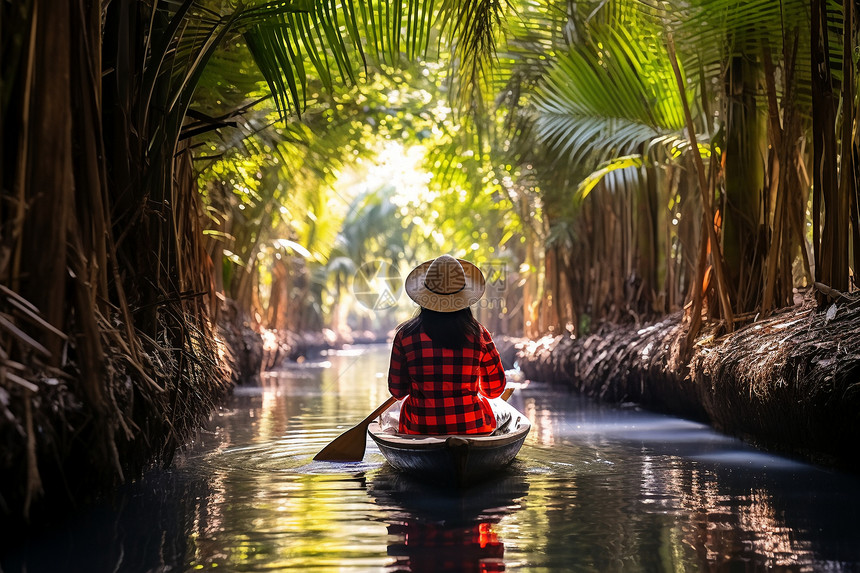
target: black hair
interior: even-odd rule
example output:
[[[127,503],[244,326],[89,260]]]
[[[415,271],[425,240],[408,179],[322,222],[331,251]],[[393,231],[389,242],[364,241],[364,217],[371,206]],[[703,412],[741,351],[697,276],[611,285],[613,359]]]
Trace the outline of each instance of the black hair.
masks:
[[[406,334],[410,334],[421,328],[435,344],[445,348],[458,349],[466,347],[469,343],[480,339],[481,331],[479,323],[474,317],[469,307],[453,312],[440,312],[421,307],[418,315],[404,323],[401,327]]]

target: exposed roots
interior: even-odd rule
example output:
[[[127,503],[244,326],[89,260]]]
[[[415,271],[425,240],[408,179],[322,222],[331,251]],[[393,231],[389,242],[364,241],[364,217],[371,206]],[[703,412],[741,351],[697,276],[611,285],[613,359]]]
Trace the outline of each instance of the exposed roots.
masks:
[[[715,337],[716,326],[706,328],[698,335],[689,361],[681,355],[687,328],[681,312],[645,327],[606,325],[597,333],[581,339],[554,337],[515,342],[517,357],[526,378],[562,382],[580,392],[612,402],[633,401],[652,409],[708,422],[723,431],[744,438],[758,445],[823,463],[860,471],[857,446],[860,441],[860,295],[843,296],[819,311],[811,292],[803,303],[737,329],[733,334]]]
[[[99,379],[84,378],[78,337],[65,339],[60,369],[47,366],[38,344],[19,326],[21,297],[6,290],[0,294],[0,313],[12,327],[5,326],[0,349],[0,507],[4,521],[32,517],[34,521],[42,511],[74,503],[140,474],[152,464],[169,462],[177,448],[188,441],[229,389],[229,375],[219,357],[219,343],[201,305],[194,309],[181,302],[160,312],[159,341],[139,333],[130,341],[118,314],[108,317],[96,313],[94,324],[103,351]],[[29,307],[27,312],[38,318],[38,310]],[[12,355],[23,357],[15,362],[8,357]]]

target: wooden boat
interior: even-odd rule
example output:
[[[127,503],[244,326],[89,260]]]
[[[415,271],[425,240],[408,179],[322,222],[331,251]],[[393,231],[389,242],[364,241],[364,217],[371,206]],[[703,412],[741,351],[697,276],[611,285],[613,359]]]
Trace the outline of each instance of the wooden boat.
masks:
[[[412,435],[396,433],[400,402],[395,404],[369,425],[368,432],[392,467],[427,481],[442,485],[467,486],[495,475],[512,461],[519,451],[531,427],[528,418],[503,400],[490,400],[498,418],[508,419],[490,435]]]

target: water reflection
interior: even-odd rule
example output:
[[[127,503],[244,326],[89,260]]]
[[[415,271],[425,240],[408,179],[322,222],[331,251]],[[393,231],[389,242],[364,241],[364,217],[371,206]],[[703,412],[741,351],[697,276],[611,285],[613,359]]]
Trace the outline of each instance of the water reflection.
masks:
[[[74,572],[151,572],[180,570],[191,543],[188,534],[200,500],[208,498],[208,484],[202,480],[186,480],[181,471],[175,470],[159,470],[148,475],[144,487],[139,483],[124,486],[113,496],[94,507],[81,507],[79,515],[60,517],[36,531],[30,532],[30,537],[6,546],[7,534],[0,540],[0,570],[7,573]]]
[[[370,441],[364,461],[353,465],[312,461],[315,452],[386,399],[387,348],[360,354],[333,354],[266,379],[260,388],[240,389],[178,464],[169,470],[156,470],[102,503],[19,544],[0,548],[0,567],[5,573],[72,571],[353,571],[713,571],[732,570],[831,571],[860,570],[860,480],[757,451],[700,424],[626,408],[610,407],[535,383],[514,395],[514,406],[528,415],[534,427],[509,473],[464,494],[441,491],[393,472]]]
[[[527,474],[516,468],[509,468],[499,476],[480,486],[463,491],[436,488],[386,467],[376,473],[368,483],[368,493],[384,510],[389,536],[387,554],[394,559],[387,567],[388,571],[430,572],[449,571],[476,572],[505,571],[504,542],[496,530],[500,521],[508,516],[513,516],[521,507],[520,503],[528,492]]]
[[[614,408],[533,385],[527,394],[524,408],[535,427],[523,462],[535,468],[545,465],[544,476],[569,475],[571,482],[532,479],[529,505],[536,501],[547,507],[545,528],[556,536],[542,547],[530,547],[524,558],[534,567],[561,567],[565,557],[572,559],[570,570],[712,570],[717,569],[809,571],[814,570],[857,570],[859,553],[856,541],[860,536],[855,516],[860,515],[860,482],[856,477],[836,473],[758,451],[697,423],[625,408]]]

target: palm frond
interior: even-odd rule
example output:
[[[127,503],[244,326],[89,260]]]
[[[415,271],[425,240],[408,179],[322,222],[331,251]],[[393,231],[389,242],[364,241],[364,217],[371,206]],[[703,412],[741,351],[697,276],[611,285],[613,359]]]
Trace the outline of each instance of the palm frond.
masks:
[[[343,23],[352,21],[354,14],[348,10],[338,11],[336,4],[326,0],[322,2],[299,2],[275,3],[262,10],[256,9],[252,18],[244,16],[241,22],[245,40],[271,90],[279,109],[284,117],[293,112],[300,113],[307,103],[308,63],[327,90],[333,90],[335,83],[355,83],[358,64],[366,62],[357,28]],[[346,38],[343,33],[344,27],[347,31]]]
[[[618,157],[603,164],[597,169],[580,182],[576,192],[576,197],[580,200],[584,200],[597,184],[601,182],[604,178],[617,171],[626,169],[637,170],[642,167],[643,163],[642,156],[637,154]]]
[[[598,147],[608,152],[606,159],[615,154],[626,154],[658,137],[681,132],[684,127],[680,97],[672,85],[672,72],[666,54],[660,49],[646,45],[626,31],[600,26],[592,30],[591,43],[572,47],[567,53],[559,57],[545,79],[536,101],[539,117],[536,131],[538,138],[572,161],[577,161]]]
[[[458,80],[454,92],[455,99],[464,108],[482,108],[484,101],[483,91],[488,91],[490,86],[489,75],[496,57],[497,43],[502,31],[506,5],[499,0],[445,0],[440,11],[440,28],[447,33],[452,50],[452,63]]]
[[[790,43],[794,34],[800,39],[794,72],[798,99],[804,109],[811,105],[811,65],[809,28],[811,18],[808,3],[801,0],[753,0],[742,2],[731,0],[694,0],[683,8],[663,11],[667,29],[673,31],[680,56],[690,69],[702,69],[704,83],[723,81],[726,68],[732,57],[752,57],[763,49],[770,50],[775,61],[779,61],[785,48],[780,42]],[[831,34],[831,65],[836,71],[842,68],[838,34]],[[833,23],[838,26],[841,19],[841,10],[837,2],[829,2],[833,15]]]
[[[302,112],[307,102],[305,86],[312,71],[330,92],[335,85],[355,83],[360,69],[373,65],[401,66],[403,62],[427,57],[432,37],[452,51],[452,77],[458,78],[452,93],[463,109],[481,109],[495,56],[497,39],[506,5],[498,0],[445,0],[438,6],[436,0],[404,0],[396,2],[365,0],[320,0],[294,0],[268,3],[242,11],[235,26],[242,32],[283,116]]]

